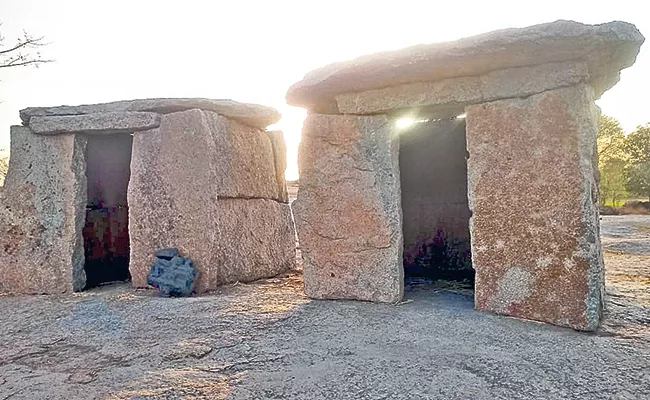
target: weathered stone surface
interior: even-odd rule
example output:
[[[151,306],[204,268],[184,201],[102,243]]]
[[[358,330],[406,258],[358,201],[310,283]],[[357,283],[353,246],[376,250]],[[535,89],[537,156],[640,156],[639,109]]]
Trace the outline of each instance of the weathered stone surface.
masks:
[[[236,121],[208,111],[203,112],[214,140],[216,173],[218,178],[219,198],[261,198],[278,199],[279,195],[273,149],[270,139],[264,131],[241,124]]]
[[[495,70],[558,62],[583,60],[587,65],[591,83],[599,95],[617,82],[619,70],[633,65],[644,38],[632,24],[617,21],[599,25],[586,25],[571,21],[558,21],[519,29],[506,29],[463,39],[453,42],[423,45],[365,56],[350,61],[335,63],[307,74],[302,80],[291,87],[287,94],[287,103],[294,105],[315,109],[328,104],[338,95],[350,92],[360,92],[392,86],[417,82],[433,82],[451,78],[474,76],[479,76]]]
[[[216,286],[219,265],[217,257],[218,239],[217,196],[220,188],[219,184],[215,144],[207,117],[201,109],[163,115],[160,127],[150,131],[139,132],[134,135],[131,165],[131,178],[128,191],[129,217],[129,231],[131,239],[130,270],[134,287],[147,287],[147,276],[155,260],[154,251],[163,248],[177,247],[184,256],[191,258],[200,272],[196,290],[200,293]]]
[[[345,93],[336,97],[339,111],[344,114],[375,114],[416,107],[425,109],[419,111],[419,115],[442,117],[446,116],[449,105],[455,105],[456,115],[462,114],[465,105],[516,97],[524,97],[552,89],[574,85],[589,80],[589,72],[586,64],[582,62],[563,62],[493,71],[481,76],[453,78],[432,82],[420,82],[355,93]]]
[[[469,211],[467,192],[467,177],[465,127],[465,120],[461,119],[433,121],[417,123],[401,131],[399,136],[400,148],[399,160],[404,243],[404,266],[406,274],[445,278],[452,274],[456,277],[471,277],[473,273],[470,260]]]
[[[398,302],[403,296],[402,240],[398,148],[395,129],[385,116],[369,116],[363,117],[310,114],[305,121],[299,155],[300,187],[294,210],[304,264],[305,293],[310,297],[324,299],[353,299],[384,302]]]
[[[600,251],[597,203],[596,162],[597,111],[593,103],[593,89],[585,84],[569,88],[550,91],[524,99],[504,100],[472,106],[467,108],[467,129],[469,193],[470,207],[473,214],[471,221],[472,260],[476,273],[476,309],[585,330],[596,330],[601,316],[604,291],[603,265]]]
[[[30,118],[29,125],[32,130],[38,134],[45,134],[50,135],[68,133],[103,134],[110,133],[129,133],[137,131],[146,130],[158,127],[160,123],[160,114],[149,112],[100,112],[91,114],[79,115],[49,116],[35,116]]]
[[[11,130],[11,156],[9,170],[4,186],[0,192],[0,290],[21,293],[63,293],[81,289],[85,286],[83,232],[85,220],[86,186],[84,154],[86,141],[82,136],[68,134],[51,137],[36,135],[27,127],[13,126]]]
[[[218,201],[218,222],[219,226],[218,249],[218,263],[219,267],[218,280],[219,284],[228,283],[239,281],[244,282],[275,276],[295,267],[295,233],[294,226],[289,205],[272,200],[260,199],[224,199]]]
[[[253,104],[242,103],[227,99],[181,98],[161,98],[157,99],[144,99],[121,101],[89,105],[27,108],[19,112],[23,123],[31,125],[31,118],[37,116],[50,116],[73,115],[113,112],[120,112],[135,111],[144,112],[148,111],[163,114],[173,113],[193,109],[198,109],[215,112],[254,127],[264,128],[269,125],[276,123],[281,117],[278,111],[269,107]]]
[[[287,164],[286,143],[284,139],[283,131],[269,131],[267,133],[271,142],[274,156],[276,176],[278,187],[278,200],[288,204],[289,200],[288,190],[285,175]]]
[[[291,224],[284,225],[288,211],[277,207],[278,203],[273,200],[258,200],[264,204],[269,204],[266,209],[250,208],[254,203],[252,199],[277,199],[278,193],[272,146],[266,133],[211,112],[196,109],[162,116],[160,128],[134,134],[128,202],[130,207],[131,263],[130,268],[134,286],[146,286],[146,276],[154,260],[153,254],[157,249],[175,247],[185,256],[191,258],[200,272],[196,290],[200,293],[213,289],[225,281],[250,280],[271,276],[287,268],[283,258],[287,253],[281,228],[293,229]],[[293,249],[294,234],[289,232],[288,237]],[[260,243],[276,248],[257,249]],[[230,200],[241,207],[226,206]],[[233,237],[241,239],[239,244]],[[293,262],[295,255],[288,258]]]

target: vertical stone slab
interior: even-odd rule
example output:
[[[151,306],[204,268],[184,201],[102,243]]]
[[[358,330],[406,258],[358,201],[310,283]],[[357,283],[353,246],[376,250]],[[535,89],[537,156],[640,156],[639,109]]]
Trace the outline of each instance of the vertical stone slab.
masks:
[[[178,247],[182,255],[192,259],[200,272],[197,291],[202,292],[217,286],[218,266],[216,253],[219,233],[217,204],[218,184],[215,143],[206,115],[200,109],[162,115],[160,128],[134,134],[131,168],[131,178],[128,191],[129,217],[129,230],[131,241],[130,270],[134,287],[147,287],[146,278],[154,261],[153,253],[159,248]]]
[[[581,330],[596,330],[602,313],[604,290],[604,271],[600,246],[597,204],[596,161],[597,111],[593,102],[593,89],[585,85],[549,91],[523,99],[504,100],[467,107],[467,127],[469,198],[473,214],[470,225],[473,266],[476,270],[476,309],[545,322]]]
[[[220,233],[218,245],[219,284],[238,282],[249,282],[259,279],[272,277],[289,270],[295,267],[295,233],[294,226],[289,205],[274,200],[264,199],[220,199],[218,203],[219,209],[219,223]]]
[[[274,156],[276,177],[278,186],[278,200],[284,203],[288,203],[289,201],[288,190],[285,176],[285,172],[287,167],[287,152],[285,139],[282,131],[268,131],[267,133],[271,142]]]
[[[203,111],[208,121],[214,140],[216,152],[214,165],[216,166],[219,180],[219,198],[267,198],[278,199],[277,180],[272,144],[265,131],[248,126],[210,111]]]
[[[8,175],[0,192],[0,290],[31,294],[44,294],[63,293],[81,289],[85,286],[83,237],[82,232],[85,220],[86,186],[84,153],[86,140],[83,136],[68,134],[51,137],[36,135],[28,127],[12,126],[11,131],[11,156]]]
[[[309,114],[304,124],[302,140],[299,151],[300,189],[293,207],[304,264],[305,293],[312,298],[325,299],[352,299],[382,302],[396,302],[403,298],[402,238],[398,146],[395,129],[385,116],[354,116]]]

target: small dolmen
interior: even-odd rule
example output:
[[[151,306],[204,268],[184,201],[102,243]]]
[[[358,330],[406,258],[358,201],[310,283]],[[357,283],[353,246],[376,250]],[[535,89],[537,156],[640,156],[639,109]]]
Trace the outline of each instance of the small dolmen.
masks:
[[[295,236],[284,176],[286,166],[284,137],[280,131],[267,132],[265,128],[281,119],[279,113],[272,108],[226,100],[194,99],[147,99],[91,105],[30,108],[20,111],[23,125],[11,127],[11,155],[8,174],[0,194],[0,290],[17,293],[62,293],[80,290],[107,282],[131,279],[133,287],[147,287],[147,277],[157,259],[154,253],[159,249],[177,248],[199,274],[193,290],[203,293],[225,283],[272,277],[293,267],[295,263]]]
[[[352,299],[381,302],[399,302],[404,295],[404,271],[422,271],[428,262],[439,276],[475,274],[475,309],[585,330],[596,330],[602,314],[604,297],[604,269],[599,238],[597,136],[599,111],[593,102],[619,80],[621,70],[633,65],[644,38],[634,26],[623,21],[590,26],[570,21],[561,21],[519,29],[507,29],[447,43],[424,45],[361,57],[352,61],[336,63],[309,73],[287,91],[287,103],[308,109],[299,152],[300,188],[294,211],[304,263],[305,294],[317,299]]]

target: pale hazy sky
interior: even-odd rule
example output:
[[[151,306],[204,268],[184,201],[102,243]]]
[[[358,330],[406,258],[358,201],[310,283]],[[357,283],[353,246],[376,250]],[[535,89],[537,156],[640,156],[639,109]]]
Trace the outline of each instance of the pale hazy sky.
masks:
[[[194,97],[225,98],[273,106],[284,114],[280,126],[285,132],[289,151],[289,179],[296,176],[295,160],[304,111],[285,105],[284,98],[287,88],[309,71],[330,63],[378,51],[396,49],[416,44],[447,41],[498,29],[525,26],[562,19],[570,19],[585,23],[598,23],[621,20],[633,23],[650,38],[650,0],[588,1],[486,1],[356,1],[352,0],[302,1],[281,0],[237,1],[38,0],[0,0],[1,31],[10,40],[24,29],[35,35],[44,35],[51,44],[44,49],[44,55],[57,61],[36,69],[0,70],[0,149],[9,147],[9,126],[19,123],[18,110],[28,106],[74,105],[145,97]],[[620,120],[627,131],[650,121],[650,49],[643,48],[634,67],[623,71],[621,81],[597,102],[604,112]]]

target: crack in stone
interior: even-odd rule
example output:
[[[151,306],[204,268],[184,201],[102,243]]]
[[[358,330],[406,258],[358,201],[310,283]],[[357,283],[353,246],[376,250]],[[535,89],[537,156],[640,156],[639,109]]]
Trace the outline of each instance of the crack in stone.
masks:
[[[258,196],[217,196],[217,201],[239,200],[267,200],[276,202],[280,204],[289,204],[288,202],[284,202],[278,199],[262,197]]]

